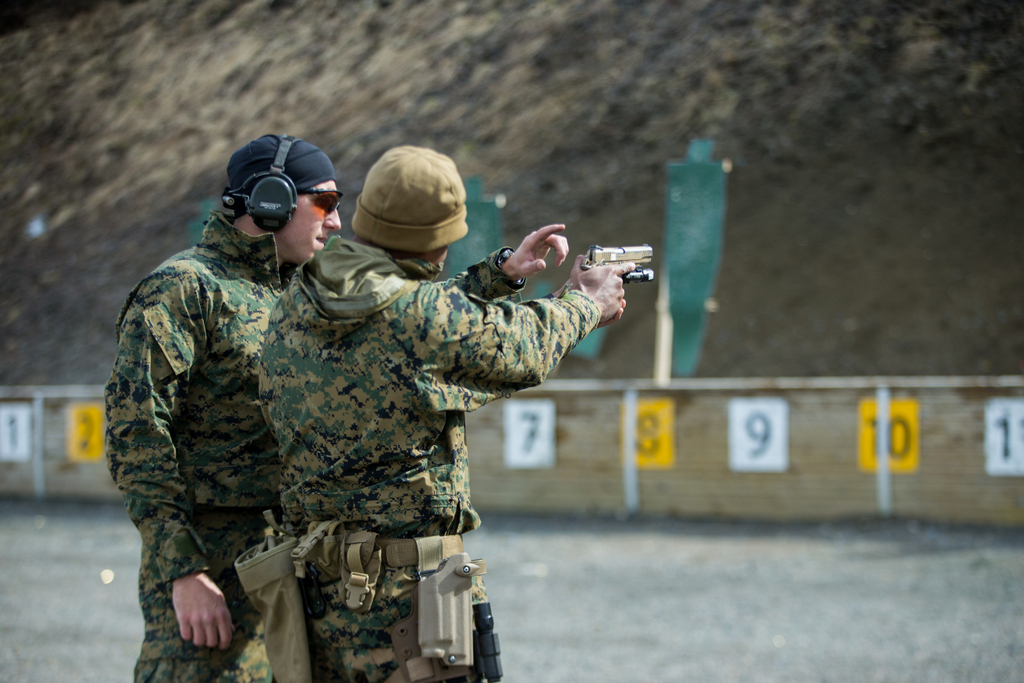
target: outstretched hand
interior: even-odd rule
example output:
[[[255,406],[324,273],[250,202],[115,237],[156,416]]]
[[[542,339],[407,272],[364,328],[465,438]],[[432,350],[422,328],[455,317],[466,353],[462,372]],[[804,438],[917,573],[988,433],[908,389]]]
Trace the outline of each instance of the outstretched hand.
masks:
[[[532,276],[546,268],[545,259],[551,249],[555,250],[555,265],[562,265],[568,254],[568,242],[564,236],[557,234],[565,230],[565,226],[561,224],[553,224],[541,228],[527,235],[515,252],[502,266],[503,271],[511,280],[518,280]]]

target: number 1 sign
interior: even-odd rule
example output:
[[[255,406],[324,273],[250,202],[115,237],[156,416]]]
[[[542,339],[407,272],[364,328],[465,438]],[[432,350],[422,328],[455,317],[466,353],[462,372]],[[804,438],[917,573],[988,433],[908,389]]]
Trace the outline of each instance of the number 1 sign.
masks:
[[[504,401],[504,465],[511,469],[550,468],[555,466],[555,402],[549,399],[515,399]]]
[[[992,476],[1024,476],[1024,399],[993,399],[987,402],[985,410],[985,435],[986,473]]]
[[[728,406],[729,424],[729,463],[731,471],[770,472],[785,472],[788,467],[788,402],[781,398],[753,398],[749,399],[731,399]]]
[[[32,405],[27,403],[0,404],[0,461],[25,462],[31,460],[33,439],[32,428]]]

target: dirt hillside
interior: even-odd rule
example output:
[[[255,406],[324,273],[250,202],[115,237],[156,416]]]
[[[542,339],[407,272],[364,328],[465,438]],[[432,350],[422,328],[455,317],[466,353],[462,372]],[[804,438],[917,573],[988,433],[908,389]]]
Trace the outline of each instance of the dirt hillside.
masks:
[[[704,376],[911,374],[1017,374],[1024,369],[1024,5],[1017,1],[921,0],[846,2],[839,0],[570,0],[566,1],[344,0],[8,1],[0,11],[0,199],[11,209],[0,226],[0,384],[104,383],[114,353],[113,322],[130,287],[164,258],[188,245],[186,225],[224,187],[226,159],[238,145],[267,132],[287,132],[320,145],[336,162],[348,216],[366,170],[387,147],[404,143],[427,145],[454,156],[464,175],[483,175],[487,191],[508,196],[504,216],[510,244],[544,223],[565,222],[573,246],[661,241],[666,161],[684,158],[690,139],[712,138],[717,157],[732,159],[722,263],[698,374]],[[654,287],[631,290],[626,323],[610,328],[601,360],[566,359],[559,377],[648,377],[653,363]]]

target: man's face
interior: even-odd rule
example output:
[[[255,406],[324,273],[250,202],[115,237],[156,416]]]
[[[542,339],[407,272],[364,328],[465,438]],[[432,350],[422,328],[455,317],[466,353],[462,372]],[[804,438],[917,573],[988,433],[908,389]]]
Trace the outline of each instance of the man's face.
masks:
[[[316,251],[323,248],[331,232],[341,229],[340,219],[336,207],[328,213],[318,205],[329,204],[328,198],[337,198],[333,195],[299,194],[296,207],[292,217],[285,227],[275,233],[279,264],[286,263],[301,265],[312,257]],[[316,185],[313,189],[336,189],[335,181],[327,181]]]

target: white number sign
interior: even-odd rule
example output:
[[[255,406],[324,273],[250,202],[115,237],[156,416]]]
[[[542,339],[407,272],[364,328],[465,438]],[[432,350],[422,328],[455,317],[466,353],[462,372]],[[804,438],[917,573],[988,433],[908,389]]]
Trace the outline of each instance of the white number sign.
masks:
[[[993,476],[1024,476],[1024,399],[991,399],[986,403],[985,416],[985,439],[986,473]]]
[[[31,460],[32,450],[32,405],[27,403],[0,404],[0,461],[25,462]]]
[[[788,467],[788,402],[781,398],[759,398],[745,399],[730,399],[728,407],[729,423],[729,462],[731,471],[768,472],[784,472]]]
[[[516,469],[541,468],[550,468],[555,466],[555,404],[553,400],[546,399],[506,400],[504,406],[504,462],[506,467]]]

